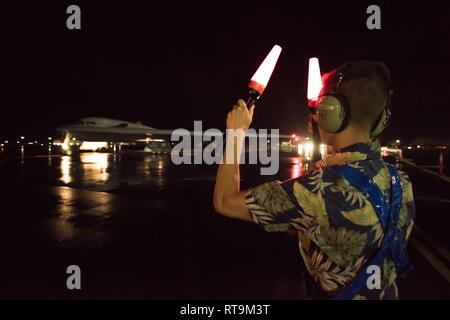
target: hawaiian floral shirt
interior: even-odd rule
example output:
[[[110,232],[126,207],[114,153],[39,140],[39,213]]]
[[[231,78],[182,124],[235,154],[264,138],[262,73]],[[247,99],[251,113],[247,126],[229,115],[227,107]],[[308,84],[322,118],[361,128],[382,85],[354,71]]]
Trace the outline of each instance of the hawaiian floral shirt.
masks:
[[[375,255],[383,240],[383,231],[375,210],[365,196],[351,185],[334,170],[332,165],[326,165],[308,174],[282,183],[274,182],[263,184],[249,191],[246,195],[246,202],[253,220],[264,227],[267,231],[286,231],[290,228],[294,228],[298,231],[299,249],[310,277],[325,296],[336,294],[355,277],[365,264]],[[344,164],[354,167],[372,177],[389,202],[390,196],[390,174],[380,154],[380,149],[377,143],[356,144],[343,149],[337,154],[328,158],[326,162]],[[392,260],[387,256],[381,267],[381,290],[364,288],[354,299],[398,299],[398,293],[395,281],[397,276]],[[411,232],[415,215],[412,186],[408,176],[399,170],[403,192],[402,205],[398,225],[406,240]]]

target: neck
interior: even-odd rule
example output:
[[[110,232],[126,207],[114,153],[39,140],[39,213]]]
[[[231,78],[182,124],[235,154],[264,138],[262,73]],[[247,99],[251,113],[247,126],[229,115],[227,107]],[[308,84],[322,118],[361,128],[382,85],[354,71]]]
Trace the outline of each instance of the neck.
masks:
[[[331,144],[334,150],[339,150],[354,144],[361,143],[366,143],[370,142],[370,135],[367,133],[361,132],[361,130],[355,130],[353,127],[349,127],[340,133],[335,135]]]

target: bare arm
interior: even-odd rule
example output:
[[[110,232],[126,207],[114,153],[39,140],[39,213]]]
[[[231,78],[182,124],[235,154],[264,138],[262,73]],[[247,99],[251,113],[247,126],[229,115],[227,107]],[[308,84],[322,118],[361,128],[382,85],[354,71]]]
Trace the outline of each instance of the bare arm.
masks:
[[[232,111],[229,112],[226,123],[227,125],[227,131],[233,130],[237,137],[227,137],[226,149],[223,160],[218,169],[214,193],[214,206],[216,211],[221,214],[230,217],[250,221],[252,220],[245,201],[245,192],[240,191],[240,183],[239,160],[240,154],[244,140],[244,136],[252,121],[254,106],[249,109],[243,100],[239,100],[237,105],[234,106]]]

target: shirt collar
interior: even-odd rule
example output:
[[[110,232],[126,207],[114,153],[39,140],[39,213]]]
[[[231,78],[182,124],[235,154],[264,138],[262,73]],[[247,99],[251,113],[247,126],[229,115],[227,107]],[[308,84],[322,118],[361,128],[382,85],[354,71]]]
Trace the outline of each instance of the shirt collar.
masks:
[[[360,143],[354,144],[341,149],[337,152],[351,152],[349,157],[348,162],[351,162],[363,160],[372,160],[381,159],[381,148],[379,142],[375,141],[376,142]]]

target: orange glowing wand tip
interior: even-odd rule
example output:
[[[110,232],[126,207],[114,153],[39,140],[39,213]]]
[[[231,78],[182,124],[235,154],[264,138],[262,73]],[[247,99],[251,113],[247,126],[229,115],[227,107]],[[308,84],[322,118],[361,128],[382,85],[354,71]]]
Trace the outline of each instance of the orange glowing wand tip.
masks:
[[[266,57],[251,79],[248,85],[249,90],[249,96],[246,102],[249,107],[261,96],[267,86],[282,50],[282,49],[279,45],[275,45]]]
[[[323,86],[322,82],[319,62],[318,58],[314,57],[309,59],[308,81],[307,90],[307,98],[310,105],[315,105],[316,100],[317,101]]]

